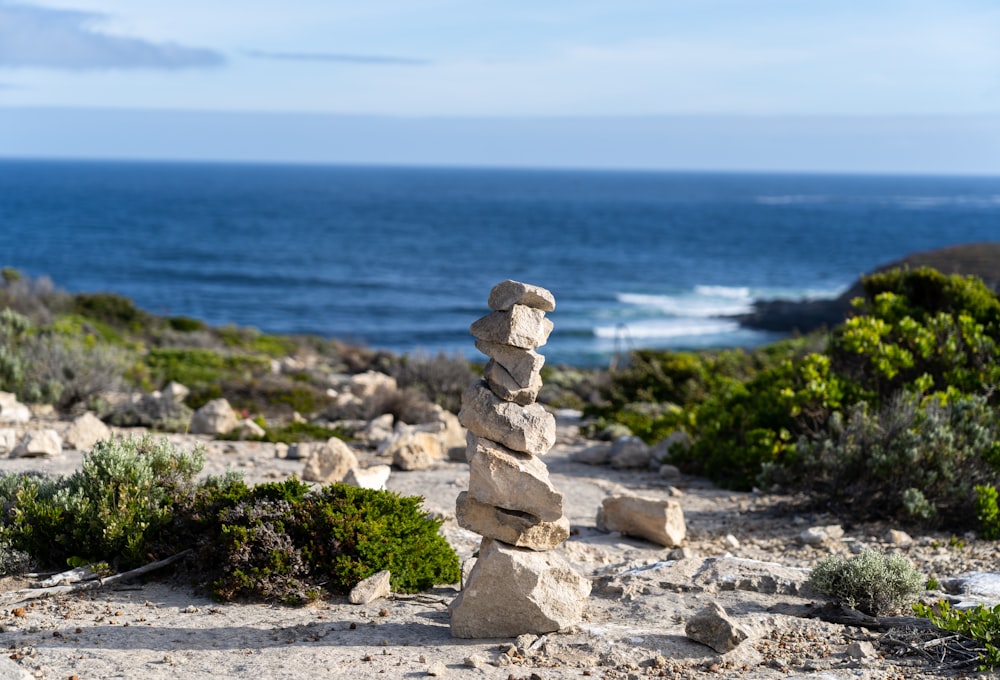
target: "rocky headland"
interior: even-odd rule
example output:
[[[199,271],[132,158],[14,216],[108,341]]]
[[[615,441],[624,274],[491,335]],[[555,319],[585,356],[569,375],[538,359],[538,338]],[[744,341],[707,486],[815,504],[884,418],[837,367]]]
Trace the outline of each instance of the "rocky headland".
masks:
[[[844,321],[852,310],[851,300],[864,295],[860,278],[841,294],[833,299],[790,300],[759,300],[754,303],[752,311],[734,317],[742,325],[748,328],[783,333],[799,333],[804,334],[823,328],[831,329]],[[959,245],[915,253],[880,266],[868,274],[878,273],[899,267],[930,267],[946,274],[957,274],[981,278],[988,287],[995,291],[1000,291],[1000,243],[987,242]]]

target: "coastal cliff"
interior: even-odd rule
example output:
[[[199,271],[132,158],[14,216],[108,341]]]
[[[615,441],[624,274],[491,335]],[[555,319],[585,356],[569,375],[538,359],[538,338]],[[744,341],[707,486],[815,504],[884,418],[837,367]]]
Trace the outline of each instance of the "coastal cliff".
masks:
[[[745,327],[760,330],[790,333],[807,333],[824,327],[831,328],[842,322],[852,309],[851,300],[864,295],[860,277],[855,283],[837,298],[814,300],[764,300],[756,301],[751,312],[734,317]],[[876,273],[899,267],[931,267],[945,274],[971,275],[981,278],[987,286],[995,292],[1000,291],[1000,242],[983,242],[953,246],[915,253],[880,266],[868,274]]]

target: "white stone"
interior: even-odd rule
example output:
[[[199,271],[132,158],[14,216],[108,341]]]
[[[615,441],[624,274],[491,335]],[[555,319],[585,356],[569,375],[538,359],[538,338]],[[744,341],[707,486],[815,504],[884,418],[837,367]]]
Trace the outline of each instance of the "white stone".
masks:
[[[162,395],[176,402],[182,402],[190,393],[190,389],[182,384],[175,381],[171,381],[166,385],[162,391]]]
[[[30,422],[31,416],[31,411],[26,405],[19,402],[14,394],[7,392],[0,392],[0,422],[17,424]]]
[[[386,597],[391,594],[391,587],[390,583],[391,575],[389,570],[382,570],[361,581],[353,587],[348,596],[349,602],[353,604],[368,604],[372,601]]]
[[[470,331],[473,336],[479,339],[525,349],[535,349],[545,344],[553,327],[553,322],[546,318],[543,311],[516,304],[508,311],[496,311],[481,318],[471,324]]]
[[[266,434],[265,429],[252,419],[246,418],[239,422],[236,429],[239,434],[239,439],[262,439]]]
[[[612,444],[608,461],[611,466],[616,469],[640,469],[649,467],[652,454],[651,448],[639,437],[630,435],[617,438]]]
[[[27,432],[11,453],[12,457],[47,457],[60,455],[62,451],[62,439],[56,431],[51,429],[41,429]]]
[[[463,393],[461,410],[458,417],[461,423],[472,433],[497,442],[513,450],[534,455],[542,455],[549,451],[555,442],[556,434],[555,418],[537,403],[524,406],[505,401],[494,395],[485,382],[480,381],[472,385]]]
[[[190,429],[191,434],[203,434],[216,435],[229,433],[239,425],[240,420],[226,399],[221,398],[210,401],[196,411],[191,418]]]
[[[802,531],[799,536],[799,541],[804,544],[817,547],[830,544],[842,538],[844,534],[843,528],[839,525],[828,525],[826,526],[817,526],[808,528]]]
[[[390,413],[386,413],[370,420],[366,425],[358,434],[358,438],[369,446],[375,448],[379,447],[392,437],[394,432],[394,416]]]
[[[553,487],[545,464],[537,457],[513,451],[492,441],[469,434],[470,466],[469,493],[476,501],[508,510],[526,513],[545,521],[555,521],[563,516],[563,495]]]
[[[310,451],[303,468],[302,477],[303,481],[312,481],[327,484],[343,481],[351,469],[358,467],[358,461],[352,449],[344,441],[332,436],[325,444],[318,446],[314,445],[310,447]]]
[[[68,448],[81,451],[90,451],[98,441],[109,439],[111,435],[111,429],[92,413],[87,412],[75,419],[65,433],[62,443]]]
[[[555,307],[555,299],[552,293],[546,289],[539,286],[519,282],[511,280],[506,280],[492,287],[488,300],[489,308],[496,311],[505,311],[510,309],[515,305],[522,305],[544,311],[553,311]]]
[[[0,454],[9,453],[14,449],[17,443],[17,431],[13,428],[0,428]]]
[[[617,531],[625,535],[639,537],[670,548],[680,546],[686,535],[686,526],[682,510],[677,501],[628,495],[616,495],[605,498],[597,514],[597,528],[603,531]]]
[[[524,633],[543,634],[560,630],[579,621],[591,588],[589,580],[580,575],[555,551],[539,552],[515,548],[487,538],[482,541],[478,558],[462,591],[449,607],[452,635],[461,638],[513,638]]]
[[[377,490],[385,490],[387,482],[391,473],[391,467],[388,465],[376,465],[366,468],[351,468],[343,479],[344,484],[361,488]]]

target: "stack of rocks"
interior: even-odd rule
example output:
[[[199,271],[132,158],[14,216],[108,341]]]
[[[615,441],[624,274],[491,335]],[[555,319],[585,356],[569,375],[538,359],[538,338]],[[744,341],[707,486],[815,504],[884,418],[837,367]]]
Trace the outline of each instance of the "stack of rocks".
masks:
[[[471,333],[477,338],[476,347],[489,357],[482,379],[464,392],[459,420],[468,430],[466,456],[470,466],[469,489],[457,498],[457,523],[483,536],[477,560],[450,609],[452,635],[464,638],[511,637],[526,633],[541,634],[559,630],[578,621],[591,585],[553,550],[569,536],[569,523],[563,512],[563,495],[551,485],[547,468],[540,458],[555,444],[555,418],[534,401],[542,384],[540,373],[545,358],[534,350],[546,342],[554,324],[544,314],[555,309],[554,296],[543,288],[508,280],[494,286],[487,302],[493,312],[471,324]]]

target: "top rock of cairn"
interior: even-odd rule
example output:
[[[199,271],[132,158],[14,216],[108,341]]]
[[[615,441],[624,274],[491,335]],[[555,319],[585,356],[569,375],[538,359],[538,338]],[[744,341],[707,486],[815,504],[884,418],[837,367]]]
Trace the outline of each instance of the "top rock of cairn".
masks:
[[[551,292],[541,287],[510,280],[506,280],[493,287],[488,298],[488,305],[491,310],[498,311],[508,311],[515,305],[522,305],[544,311],[555,311],[555,299]]]

